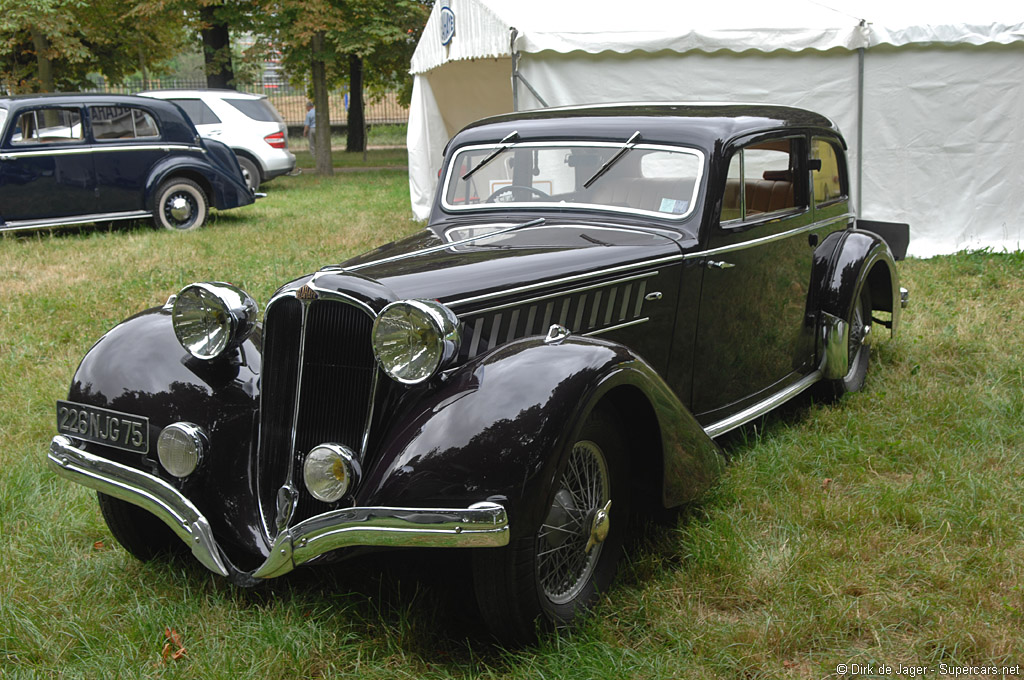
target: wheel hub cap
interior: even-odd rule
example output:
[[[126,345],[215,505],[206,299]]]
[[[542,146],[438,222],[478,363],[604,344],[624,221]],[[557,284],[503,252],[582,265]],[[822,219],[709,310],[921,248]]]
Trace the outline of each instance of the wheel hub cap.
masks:
[[[191,206],[187,199],[181,196],[175,196],[169,200],[167,205],[170,217],[179,222],[183,222],[189,219],[192,213]]]
[[[588,553],[597,545],[604,542],[608,535],[610,528],[610,510],[612,502],[609,500],[604,507],[600,508],[594,515],[591,526],[590,536],[584,552]]]

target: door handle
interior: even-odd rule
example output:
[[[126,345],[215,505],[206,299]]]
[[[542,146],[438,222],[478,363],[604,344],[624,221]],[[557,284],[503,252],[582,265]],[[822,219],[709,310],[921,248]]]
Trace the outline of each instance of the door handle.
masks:
[[[727,269],[735,267],[735,264],[729,262],[708,260],[705,265],[709,268],[722,269]]]

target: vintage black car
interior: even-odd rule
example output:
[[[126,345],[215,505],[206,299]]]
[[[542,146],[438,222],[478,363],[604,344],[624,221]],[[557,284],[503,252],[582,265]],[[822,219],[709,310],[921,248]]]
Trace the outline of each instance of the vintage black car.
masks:
[[[261,324],[252,297],[226,282],[198,282],[112,329],[87,353],[57,414],[58,431],[48,457],[58,474],[99,491],[100,508],[116,540],[141,560],[185,545],[211,570],[246,586],[285,574],[298,567],[384,547],[444,546],[470,549],[475,591],[485,620],[502,641],[530,640],[538,626],[566,624],[613,579],[631,511],[680,505],[699,497],[724,469],[717,438],[814,386],[831,399],[862,386],[876,328],[897,329],[903,297],[894,260],[906,250],[907,225],[858,223],[850,208],[844,140],[828,118],[795,108],[743,105],[635,105],[545,110],[486,119],[461,130],[447,147],[433,214],[423,232],[286,283],[267,303]]]
[[[28,229],[151,218],[156,226],[174,230],[189,230],[203,225],[211,204],[221,211],[253,203],[255,197],[246,185],[233,151],[219,142],[201,139],[189,118],[174,104],[148,98],[95,94],[0,97],[0,231]]]

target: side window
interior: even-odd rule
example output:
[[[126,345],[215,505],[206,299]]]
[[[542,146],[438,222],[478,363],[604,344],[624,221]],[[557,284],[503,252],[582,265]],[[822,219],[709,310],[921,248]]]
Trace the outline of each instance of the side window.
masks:
[[[782,213],[806,206],[806,200],[798,187],[798,163],[800,143],[798,138],[758,142],[743,148],[734,154],[730,161],[722,207],[721,222],[757,219],[768,213]]]
[[[141,109],[132,107],[114,106],[92,106],[89,110],[94,139],[101,141],[156,138],[160,135],[155,121],[151,114]]]
[[[15,144],[41,144],[79,142],[83,140],[80,109],[76,108],[51,107],[32,110],[21,114],[18,118],[10,141]]]
[[[214,124],[218,124],[222,121],[207,104],[201,100],[197,99],[172,99],[172,101],[180,106],[186,113],[195,125]]]
[[[812,140],[811,155],[812,160],[820,162],[812,164],[812,177],[815,206],[821,206],[843,198],[847,196],[846,179],[843,175],[840,162],[840,154],[832,143],[824,139],[816,138]]]

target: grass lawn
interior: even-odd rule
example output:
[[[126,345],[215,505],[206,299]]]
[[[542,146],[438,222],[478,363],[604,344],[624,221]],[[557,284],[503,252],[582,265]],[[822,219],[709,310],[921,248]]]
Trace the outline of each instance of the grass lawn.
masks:
[[[1024,665],[1024,254],[961,254],[900,265],[911,299],[900,338],[876,342],[865,389],[833,406],[800,401],[722,440],[733,460],[721,482],[702,502],[638,533],[614,587],[578,630],[519,651],[496,650],[480,636],[465,564],[455,552],[369,558],[319,570],[306,568],[255,590],[242,590],[190,563],[138,563],[114,543],[100,516],[93,492],[56,478],[45,466],[45,450],[55,430],[54,401],[63,397],[79,360],[97,338],[122,318],[164,300],[192,280],[217,279],[237,283],[264,303],[281,282],[420,228],[409,216],[407,175],[401,169],[278,178],[257,205],[220,214],[197,233],[180,234],[135,227],[0,237],[0,676],[16,678],[598,678],[835,678],[837,664],[925,665],[936,678],[941,665]],[[186,651],[180,659],[164,658],[165,629],[174,629]]]

